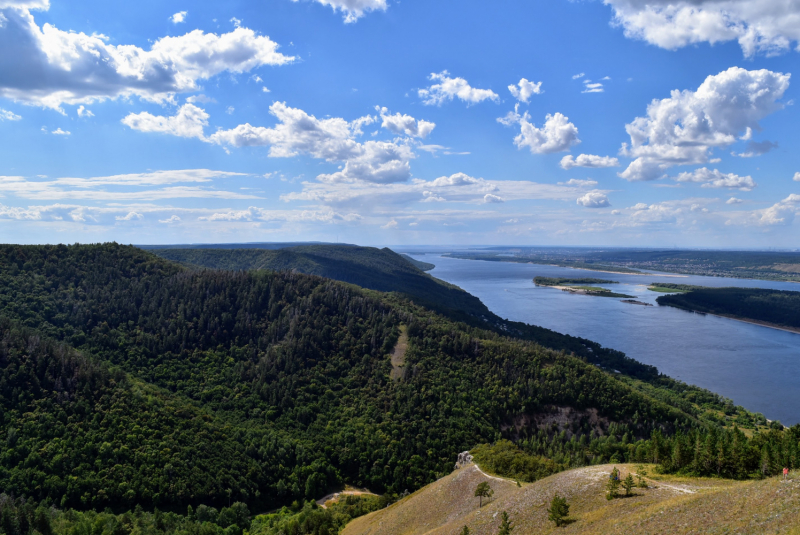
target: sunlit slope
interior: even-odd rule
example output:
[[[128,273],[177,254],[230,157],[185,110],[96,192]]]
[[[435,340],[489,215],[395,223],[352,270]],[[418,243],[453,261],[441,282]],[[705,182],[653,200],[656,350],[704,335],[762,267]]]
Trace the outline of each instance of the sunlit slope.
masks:
[[[508,511],[514,527],[513,535],[551,533],[577,534],[734,533],[800,533],[800,479],[783,482],[775,478],[760,481],[738,482],[725,480],[659,477],[659,481],[648,478],[649,489],[635,489],[633,496],[608,501],[605,497],[605,486],[611,465],[573,469],[518,488],[513,481],[489,477],[474,465],[458,470],[385,509],[354,520],[344,530],[343,535],[458,534],[466,524],[473,535],[493,535],[497,533],[502,511]],[[557,529],[548,518],[547,508],[556,493],[566,497],[570,506],[570,524]],[[476,485],[487,480],[494,491],[493,499],[479,508],[478,499],[473,496]],[[617,465],[623,478],[637,469],[634,465]]]

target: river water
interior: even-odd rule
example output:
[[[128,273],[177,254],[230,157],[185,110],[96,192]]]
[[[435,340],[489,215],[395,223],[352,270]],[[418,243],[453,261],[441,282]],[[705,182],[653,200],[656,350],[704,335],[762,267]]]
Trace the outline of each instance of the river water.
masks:
[[[661,274],[632,275],[598,272],[551,266],[455,259],[439,254],[411,254],[414,258],[435,264],[432,275],[458,286],[481,299],[488,308],[501,317],[544,327],[562,333],[585,338],[624,352],[638,361],[656,366],[662,373],[720,394],[753,412],[760,412],[787,425],[800,424],[800,335],[720,317],[696,314],[669,307],[633,305],[618,299],[571,294],[553,288],[536,287],[531,280],[536,276],[598,278],[616,281],[620,284],[600,285],[616,292],[634,296],[640,301],[654,304],[660,294],[647,290],[647,284],[656,281],[716,287],[730,286],[767,288],[800,291],[800,284],[739,279]]]

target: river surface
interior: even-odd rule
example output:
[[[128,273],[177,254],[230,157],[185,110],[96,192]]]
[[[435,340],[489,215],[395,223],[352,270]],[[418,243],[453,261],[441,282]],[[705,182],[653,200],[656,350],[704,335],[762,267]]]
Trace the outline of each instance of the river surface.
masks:
[[[651,273],[644,275],[617,274],[552,266],[455,259],[437,254],[411,254],[414,258],[435,264],[432,275],[453,284],[478,297],[494,313],[504,318],[540,326],[562,333],[585,338],[624,352],[638,361],[656,366],[662,373],[720,394],[753,412],[759,412],[786,425],[800,424],[800,335],[720,317],[696,314],[669,307],[659,307],[654,301],[660,294],[647,290],[647,285],[655,281],[715,287],[734,286],[800,291],[800,284],[781,282]],[[535,286],[532,281],[535,276],[584,278],[589,277],[618,281],[620,284],[600,285],[615,292],[635,296],[637,300],[657,305],[652,307],[625,303],[618,299],[572,294],[551,288]]]

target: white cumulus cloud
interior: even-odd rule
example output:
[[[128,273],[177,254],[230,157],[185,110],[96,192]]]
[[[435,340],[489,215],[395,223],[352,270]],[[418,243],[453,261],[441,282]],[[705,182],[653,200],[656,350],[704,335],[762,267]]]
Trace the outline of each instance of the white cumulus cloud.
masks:
[[[92,117],[94,116],[93,112],[82,105],[77,108],[77,113],[79,117]]]
[[[733,173],[724,173],[716,169],[713,170],[703,167],[690,172],[684,172],[679,174],[675,179],[679,182],[686,182],[701,183],[702,187],[719,188],[738,189],[742,191],[749,191],[757,186],[751,176],[740,176]]]
[[[353,23],[370,11],[384,11],[388,8],[387,0],[316,0],[319,4],[332,7],[334,11],[341,11],[344,15],[344,21],[347,23]],[[299,0],[293,0],[295,3]]]
[[[171,16],[169,19],[173,24],[177,24],[185,22],[188,12],[186,11],[180,11]]]
[[[521,102],[528,103],[531,96],[535,94],[540,94],[544,92],[541,88],[543,82],[537,82],[539,83],[529,81],[523,77],[517,85],[509,85],[508,88],[512,95]]]
[[[429,77],[430,81],[439,82],[424,89],[419,89],[418,94],[425,105],[440,105],[445,102],[450,101],[457,98],[465,102],[469,105],[479,103],[485,100],[499,101],[499,95],[491,90],[473,88],[465,79],[458,77],[454,78],[450,77],[450,73],[446,70],[439,73],[432,73]]]
[[[0,74],[0,96],[27,104],[43,106],[61,111],[62,104],[75,105],[133,95],[154,101],[169,101],[175,93],[196,91],[199,83],[223,72],[242,73],[264,65],[281,65],[292,62],[295,58],[278,53],[278,43],[249,29],[241,27],[221,35],[195,30],[184,35],[157,39],[148,50],[132,45],[111,45],[107,36],[64,31],[47,22],[40,28],[29,9],[35,7],[47,9],[47,2],[5,2],[2,14],[6,20],[0,36]]]
[[[70,133],[72,132],[63,130],[60,127],[55,130],[51,131],[51,134],[62,136],[68,136],[72,134]]]
[[[417,120],[411,116],[398,113],[391,115],[386,107],[375,106],[382,120],[382,127],[396,134],[417,137],[423,139],[429,135],[435,127],[435,123],[423,120]]]
[[[122,123],[131,128],[142,132],[161,133],[182,137],[204,139],[204,127],[208,125],[209,115],[202,109],[192,104],[185,104],[180,108],[175,116],[155,116],[147,112],[129,115],[122,119]]]
[[[744,202],[743,200],[735,197],[731,197],[725,202],[729,205],[740,204]]]
[[[546,116],[544,124],[540,129],[530,122],[530,116],[527,112],[523,115],[519,114],[516,108],[514,112],[511,112],[497,121],[508,126],[515,124],[520,124],[520,134],[514,138],[514,144],[519,148],[527,147],[533,154],[546,154],[560,152],[568,150],[573,146],[581,142],[578,137],[578,129],[567,117],[560,113],[550,114]]]
[[[563,169],[568,170],[575,167],[598,168],[602,168],[615,167],[619,166],[619,160],[615,157],[586,154],[581,154],[575,159],[572,155],[565,155],[560,162],[560,165]]]
[[[163,220],[159,220],[159,223],[168,224],[172,224],[177,223],[181,221],[180,217],[176,215],[172,215],[170,218]]]
[[[134,211],[130,211],[127,215],[123,216],[118,216],[114,218],[118,221],[124,221],[141,220],[145,217],[143,215]]]
[[[503,198],[499,196],[492,194],[486,194],[485,196],[484,194],[483,202],[488,204],[489,203],[501,203],[505,202]]]
[[[581,206],[588,208],[602,208],[611,206],[607,196],[605,194],[598,192],[589,192],[577,199],[576,203]]]
[[[328,182],[343,182],[364,181],[384,184],[404,181],[410,178],[410,161],[416,157],[407,138],[391,142],[371,140],[359,143],[356,138],[361,135],[363,126],[374,123],[376,119],[369,115],[349,122],[341,118],[319,119],[299,109],[292,108],[281,102],[275,102],[270,108],[270,113],[278,119],[278,124],[271,128],[243,124],[229,130],[219,130],[205,139],[210,142],[225,146],[268,146],[270,157],[291,157],[304,154],[331,162],[342,162],[343,166],[336,173],[318,175],[318,179]],[[431,126],[416,124],[418,131],[429,131]]]
[[[660,177],[669,166],[707,163],[714,148],[726,147],[736,142],[748,128],[759,129],[759,120],[783,107],[779,100],[788,88],[790,75],[762,69],[750,71],[735,66],[718,74],[707,77],[697,90],[672,91],[670,98],[654,100],[648,105],[646,117],[639,117],[625,126],[630,138],[630,146],[623,144],[621,154],[636,159],[619,175],[626,180],[652,180]]]
[[[603,0],[613,8],[615,22],[623,28],[626,36],[642,40],[665,49],[672,50],[698,43],[716,43],[737,41],[747,57],[760,53],[772,55],[790,50],[800,39],[800,3],[796,0]]]
[[[793,177],[793,180],[797,182],[800,182],[800,172],[796,172]]]
[[[754,214],[756,223],[760,225],[772,226],[781,225],[787,225],[792,222],[797,214],[800,210],[800,195],[796,194],[791,194],[786,198],[772,206],[764,210],[759,211]]]

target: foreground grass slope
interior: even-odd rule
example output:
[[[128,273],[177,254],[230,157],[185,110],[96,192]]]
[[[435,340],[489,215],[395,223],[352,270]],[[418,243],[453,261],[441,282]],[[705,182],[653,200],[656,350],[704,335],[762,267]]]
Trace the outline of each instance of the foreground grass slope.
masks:
[[[793,472],[789,483],[773,478],[757,481],[738,482],[718,479],[659,476],[646,478],[649,488],[636,488],[633,496],[608,501],[605,496],[605,484],[614,465],[602,465],[569,470],[520,487],[513,481],[493,477],[484,473],[474,464],[458,470],[385,509],[354,520],[346,526],[343,535],[455,534],[467,525],[472,535],[496,535],[502,510],[509,513],[516,535],[557,533],[572,534],[598,534],[781,533],[800,533],[800,473]],[[570,524],[557,529],[548,518],[547,509],[555,493],[565,497],[570,505]],[[473,494],[477,484],[486,481],[494,491],[493,498],[481,508]],[[636,473],[640,467],[635,465],[617,465],[623,478],[629,473]]]

